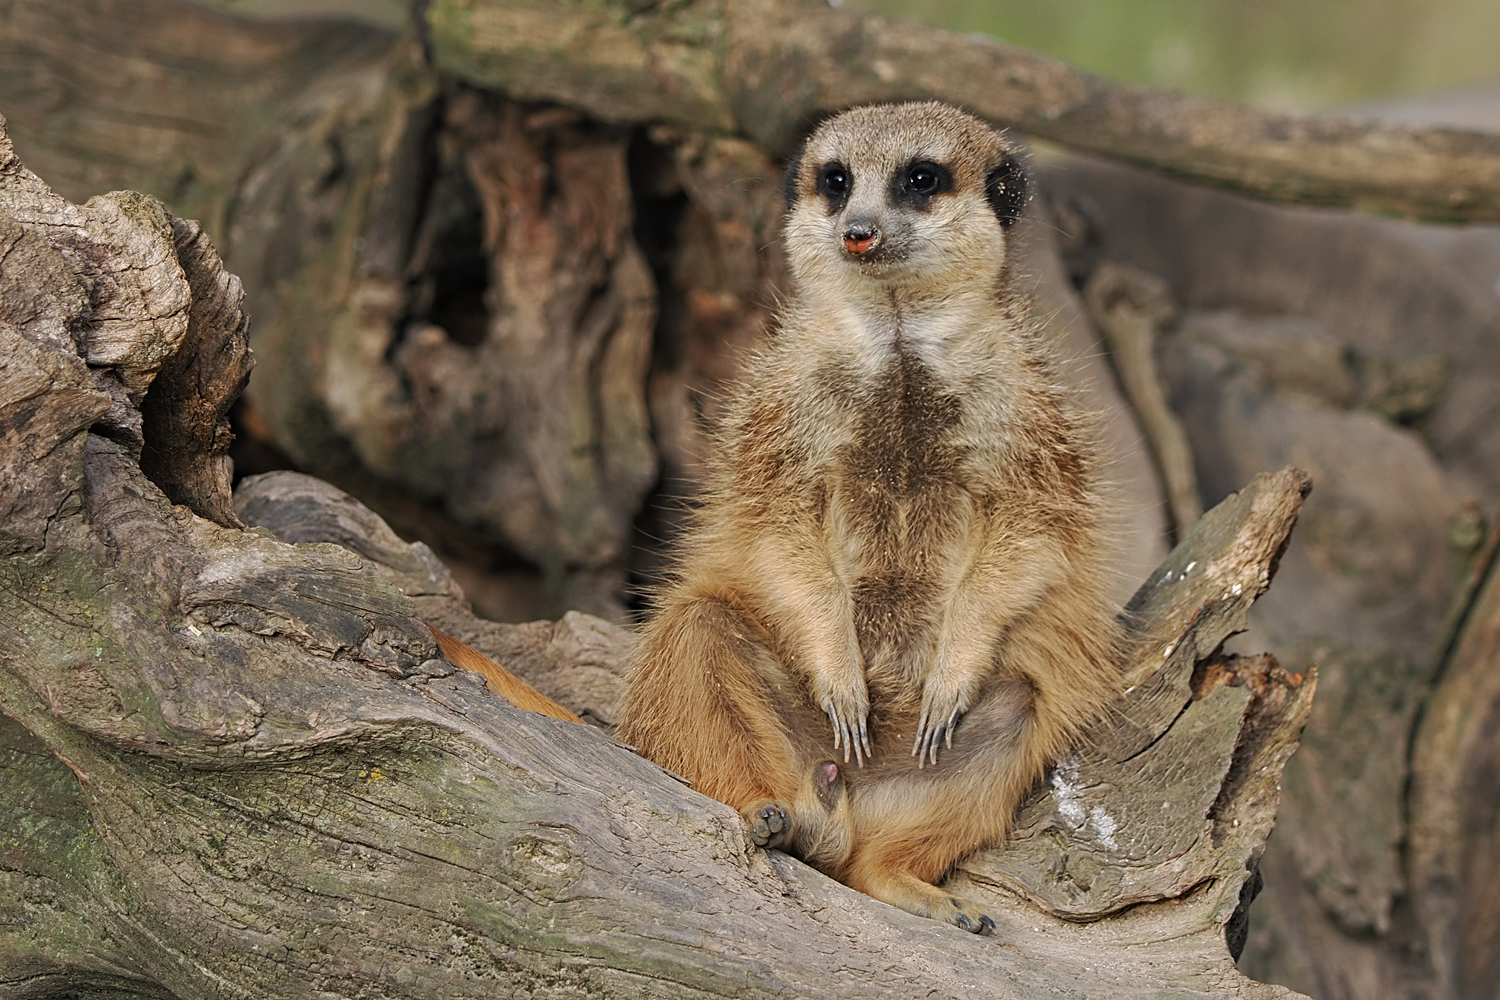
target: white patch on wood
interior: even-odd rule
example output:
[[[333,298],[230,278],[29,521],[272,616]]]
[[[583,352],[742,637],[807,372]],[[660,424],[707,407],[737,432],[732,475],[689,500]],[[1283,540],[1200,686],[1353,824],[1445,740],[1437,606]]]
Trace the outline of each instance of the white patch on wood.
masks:
[[[1080,765],[1076,757],[1071,755],[1058,763],[1051,776],[1050,782],[1057,815],[1075,832],[1085,832],[1089,827],[1100,845],[1110,851],[1116,851],[1120,848],[1115,838],[1119,824],[1100,806],[1088,807],[1083,800],[1084,788],[1081,781]]]
[[[1118,850],[1118,844],[1114,837],[1117,826],[1116,821],[1100,806],[1095,805],[1090,811],[1090,820],[1093,825],[1100,843],[1111,851]]]
[[[1086,819],[1086,810],[1081,799],[1082,789],[1078,782],[1080,776],[1077,758],[1071,756],[1058,764],[1051,778],[1052,792],[1058,815],[1072,827],[1076,829],[1082,826]]]

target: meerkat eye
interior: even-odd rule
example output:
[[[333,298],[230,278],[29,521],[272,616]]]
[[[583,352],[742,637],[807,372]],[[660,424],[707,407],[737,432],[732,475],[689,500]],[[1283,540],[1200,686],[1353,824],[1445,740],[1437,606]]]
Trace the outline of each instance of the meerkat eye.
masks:
[[[851,185],[848,170],[844,165],[835,161],[825,165],[819,173],[818,182],[819,193],[831,201],[840,201],[848,195]]]
[[[930,195],[936,192],[939,185],[939,176],[928,164],[919,164],[912,167],[909,172],[907,181],[909,189],[916,194]]]
[[[893,183],[895,199],[899,202],[904,202],[920,209],[927,208],[932,198],[951,189],[953,180],[948,170],[939,164],[928,161],[916,161],[897,173]]]

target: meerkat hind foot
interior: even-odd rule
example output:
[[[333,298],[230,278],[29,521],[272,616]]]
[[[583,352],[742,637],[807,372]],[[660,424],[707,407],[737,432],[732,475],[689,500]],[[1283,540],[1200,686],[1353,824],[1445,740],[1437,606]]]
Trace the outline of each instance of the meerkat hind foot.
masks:
[[[869,895],[916,915],[949,923],[971,933],[984,935],[992,933],[995,928],[994,921],[977,905],[964,898],[953,895],[942,888],[922,881],[911,875],[903,873],[881,879],[879,883],[864,889]]]
[[[962,929],[971,933],[983,935],[993,934],[995,927],[994,921],[975,904],[961,897],[948,896],[948,902],[951,908],[951,913],[947,915],[933,915],[938,919],[945,919]]]
[[[984,935],[992,933],[996,927],[993,920],[976,904],[962,897],[952,895],[937,887],[928,887],[934,889],[930,899],[924,899],[915,907],[902,907],[918,915],[952,924],[970,933]]]
[[[759,847],[767,849],[782,849],[789,839],[792,828],[791,811],[782,803],[770,800],[761,800],[744,810],[742,814],[750,827],[754,843]]]

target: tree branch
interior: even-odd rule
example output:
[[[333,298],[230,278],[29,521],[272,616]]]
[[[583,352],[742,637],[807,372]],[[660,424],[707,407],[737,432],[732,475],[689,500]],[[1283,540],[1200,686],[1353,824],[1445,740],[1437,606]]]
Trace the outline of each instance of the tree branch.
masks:
[[[770,148],[786,151],[808,119],[851,104],[900,99],[943,99],[1036,137],[1274,201],[1347,207],[1430,220],[1500,220],[1500,137],[1448,129],[1423,129],[1330,117],[1281,114],[1105,81],[1061,62],[993,39],[842,11],[818,0],[698,0],[683,4],[577,3],[566,0],[432,0],[424,14],[437,66],[462,79],[524,99],[564,102],[603,119],[628,122],[669,121],[700,129],[739,132]]]

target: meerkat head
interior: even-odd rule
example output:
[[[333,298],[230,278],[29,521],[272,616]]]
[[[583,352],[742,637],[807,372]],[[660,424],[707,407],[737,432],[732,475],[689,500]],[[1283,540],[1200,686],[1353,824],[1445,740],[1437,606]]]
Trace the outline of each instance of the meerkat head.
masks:
[[[988,124],[953,107],[935,102],[860,106],[833,117],[814,130],[785,175],[788,210],[785,238],[789,261],[799,282],[826,288],[843,286],[853,293],[869,290],[869,283],[950,292],[956,282],[992,279],[1004,269],[1008,232],[1026,202],[1026,182],[1016,147]]]

